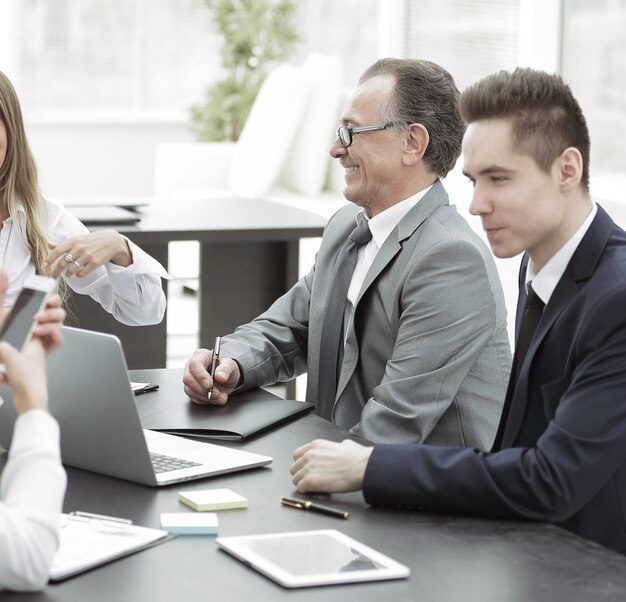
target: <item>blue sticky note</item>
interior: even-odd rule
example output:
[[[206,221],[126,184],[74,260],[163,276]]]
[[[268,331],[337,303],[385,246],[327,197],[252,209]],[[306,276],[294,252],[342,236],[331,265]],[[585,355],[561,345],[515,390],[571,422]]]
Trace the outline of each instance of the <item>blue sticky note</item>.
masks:
[[[218,535],[218,518],[216,513],[200,513],[182,512],[180,513],[161,513],[161,527],[170,533],[175,534],[189,534]]]

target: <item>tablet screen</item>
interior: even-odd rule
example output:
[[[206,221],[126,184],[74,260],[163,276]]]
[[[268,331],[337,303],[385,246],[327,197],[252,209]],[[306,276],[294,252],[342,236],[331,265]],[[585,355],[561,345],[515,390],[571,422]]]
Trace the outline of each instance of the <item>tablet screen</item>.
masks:
[[[311,531],[253,536],[217,538],[218,545],[261,572],[288,587],[295,587],[400,578],[409,576],[408,568],[335,530]]]

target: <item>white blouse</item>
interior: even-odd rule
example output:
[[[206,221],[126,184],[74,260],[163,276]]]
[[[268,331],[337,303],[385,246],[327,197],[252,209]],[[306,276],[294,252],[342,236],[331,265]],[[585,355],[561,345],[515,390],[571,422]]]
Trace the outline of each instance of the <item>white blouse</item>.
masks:
[[[21,414],[16,420],[9,458],[0,480],[0,588],[29,591],[43,588],[48,580],[49,569],[59,541],[59,521],[66,485],[66,474],[61,465],[59,429],[57,422],[47,411],[34,409]]]
[[[163,319],[166,303],[165,296],[161,286],[161,278],[171,278],[161,264],[126,238],[134,262],[126,268],[109,262],[83,277],[73,276],[66,279],[69,286],[77,293],[88,294],[119,321],[128,325],[142,325],[157,324]],[[0,232],[0,269],[8,273],[9,286],[4,303],[5,307],[12,307],[18,294],[27,278],[35,273],[35,267],[31,259],[25,236],[26,214],[21,210],[16,217],[6,219]],[[88,229],[71,213],[58,204],[43,200],[47,215],[48,239],[57,244],[71,238],[89,233]]]

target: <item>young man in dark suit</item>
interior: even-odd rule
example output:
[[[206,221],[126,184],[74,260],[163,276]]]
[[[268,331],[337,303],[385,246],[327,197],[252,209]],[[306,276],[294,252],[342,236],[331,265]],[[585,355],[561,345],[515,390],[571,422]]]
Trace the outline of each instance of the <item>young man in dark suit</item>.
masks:
[[[489,76],[463,92],[460,105],[468,127],[463,143],[464,171],[475,188],[470,212],[480,216],[494,255],[509,258],[525,250],[520,270],[515,359],[496,440],[491,452],[420,445],[381,445],[371,448],[347,440],[340,444],[316,441],[297,449],[291,472],[300,491],[347,491],[361,489],[370,504],[401,506],[461,514],[548,521],[626,554],[626,235],[589,196],[589,136],[582,110],[560,77],[525,68]]]

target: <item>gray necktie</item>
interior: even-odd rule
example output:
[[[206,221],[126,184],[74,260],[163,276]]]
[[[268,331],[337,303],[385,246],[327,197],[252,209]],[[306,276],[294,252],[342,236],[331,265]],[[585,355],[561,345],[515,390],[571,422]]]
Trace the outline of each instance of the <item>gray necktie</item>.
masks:
[[[372,236],[367,219],[361,213],[358,218],[359,222],[357,226],[350,234],[340,253],[335,266],[335,272],[325,310],[324,320],[322,326],[320,352],[317,411],[318,415],[331,420],[337,387],[337,379],[339,371],[338,358],[342,356],[344,326],[343,323],[348,291],[357,260],[359,248],[371,240]]]

